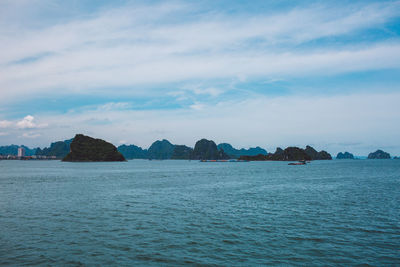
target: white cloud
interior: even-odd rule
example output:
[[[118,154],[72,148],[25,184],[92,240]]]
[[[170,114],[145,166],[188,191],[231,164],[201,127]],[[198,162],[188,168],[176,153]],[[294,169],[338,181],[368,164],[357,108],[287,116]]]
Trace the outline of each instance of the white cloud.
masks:
[[[22,120],[17,122],[16,125],[17,127],[21,129],[30,128],[35,128],[36,126],[36,124],[32,121],[34,121],[34,117],[30,115],[25,116]]]
[[[125,89],[118,89],[118,93],[128,92],[134,95],[143,94],[152,95],[152,91],[135,89],[144,84],[157,84],[186,81],[193,79],[230,79],[240,74],[256,78],[267,77],[291,77],[323,75],[331,75],[356,71],[375,70],[387,68],[400,68],[400,44],[382,44],[377,46],[356,50],[331,50],[295,53],[263,53],[256,55],[248,55],[244,53],[230,57],[220,55],[179,57],[173,56],[166,59],[158,59],[151,62],[138,62],[134,64],[127,64],[116,59],[123,56],[123,51],[113,51],[114,56],[109,60],[103,58],[103,52],[96,53],[91,56],[68,55],[69,59],[63,58],[49,60],[26,66],[15,66],[5,70],[0,70],[0,88],[15,88],[11,90],[0,89],[4,100],[20,96],[23,91],[28,95],[38,91],[57,93],[54,88],[70,88],[61,91],[62,93],[78,91],[95,92],[102,92],[108,95],[115,95],[115,89],[97,89],[118,86],[127,88]],[[112,60],[114,66],[108,66]],[[99,66],[93,70],[92,65]],[[65,61],[71,61],[71,65]],[[180,66],[185,66],[184,70]],[[80,86],[85,83],[85,87]]]
[[[10,121],[5,120],[1,120],[0,123],[0,128],[7,128],[11,126],[12,126],[13,123]]]
[[[0,121],[0,128],[17,129],[23,130],[24,129],[30,129],[43,128],[48,126],[48,124],[46,123],[37,124],[34,117],[30,115],[26,115],[22,120],[16,121],[8,121],[6,120]]]
[[[8,53],[0,53],[0,93],[4,102],[47,92],[58,93],[101,92],[107,95],[114,95],[116,89],[108,89],[121,86],[117,93],[127,92],[134,95],[156,93],[150,89],[138,89],[142,86],[195,80],[237,78],[244,80],[256,77],[275,79],[283,76],[326,75],[358,71],[400,67],[400,43],[388,42],[324,48],[320,51],[317,46],[299,50],[292,50],[299,44],[331,36],[350,34],[360,30],[381,25],[398,15],[399,1],[339,7],[322,6],[303,8],[296,8],[273,15],[249,15],[243,14],[236,16],[203,12],[191,19],[178,19],[193,10],[193,6],[185,4],[132,5],[101,12],[90,17],[35,30],[22,28],[9,34],[5,28],[0,44],[0,50]],[[221,93],[220,89],[211,88],[195,89],[194,93],[216,96]],[[14,64],[23,59],[31,59],[24,63]],[[170,22],[170,17],[177,17],[177,22]]]

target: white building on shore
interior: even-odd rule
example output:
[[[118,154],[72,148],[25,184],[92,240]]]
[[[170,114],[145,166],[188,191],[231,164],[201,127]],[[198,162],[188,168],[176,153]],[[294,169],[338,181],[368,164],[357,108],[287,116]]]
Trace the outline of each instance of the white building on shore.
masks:
[[[25,155],[25,149],[23,147],[19,147],[18,150],[18,157],[24,157]]]

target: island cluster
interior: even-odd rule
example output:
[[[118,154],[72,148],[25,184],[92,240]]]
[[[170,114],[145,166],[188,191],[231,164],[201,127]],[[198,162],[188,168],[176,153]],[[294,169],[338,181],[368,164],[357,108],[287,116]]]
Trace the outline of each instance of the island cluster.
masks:
[[[326,150],[318,151],[308,145],[304,148],[294,147],[288,147],[284,149],[278,147],[274,153],[269,153],[264,149],[260,147],[245,149],[237,149],[227,143],[222,143],[218,145],[213,140],[202,139],[197,141],[193,148],[185,145],[174,145],[165,139],[155,141],[147,150],[134,145],[123,145],[116,147],[112,144],[101,139],[93,138],[82,134],[78,134],[73,138],[68,140],[55,142],[48,147],[31,149],[25,146],[19,146],[13,145],[0,147],[0,159],[61,159],[64,161],[79,162],[94,161],[123,161],[131,159],[138,159],[161,160],[169,159],[180,160],[226,160],[235,159],[241,161],[300,161],[323,160],[332,160],[332,156]],[[390,154],[379,149],[368,155],[368,159],[391,159]],[[337,154],[336,159],[356,159],[354,155],[348,152],[341,152]]]

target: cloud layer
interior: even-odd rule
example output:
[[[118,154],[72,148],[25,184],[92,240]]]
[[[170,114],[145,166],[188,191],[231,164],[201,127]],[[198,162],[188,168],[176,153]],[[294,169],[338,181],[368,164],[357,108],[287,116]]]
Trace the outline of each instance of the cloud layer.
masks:
[[[2,93],[2,101],[9,101],[18,97],[60,91],[74,93],[103,91],[107,95],[111,86],[132,95],[147,94],[139,89],[143,85],[156,85],[205,79],[231,79],[239,77],[272,79],[311,75],[330,75],[340,73],[400,67],[400,43],[395,40],[383,40],[370,44],[354,42],[349,42],[344,45],[306,46],[301,45],[339,36],[353,35],[367,29],[380,27],[399,15],[400,2],[377,3],[340,7],[315,5],[288,9],[274,14],[242,14],[234,16],[219,12],[200,11],[192,20],[186,16],[194,13],[196,6],[181,4],[128,5],[99,12],[86,18],[37,29],[24,29],[12,34],[3,29],[0,45],[0,50],[8,52],[0,54],[0,86]]]
[[[400,120],[399,93],[390,94],[372,94],[323,97],[300,97],[296,96],[271,98],[263,97],[234,102],[221,102],[216,105],[201,104],[190,109],[162,110],[146,110],[142,111],[130,110],[125,103],[110,103],[97,107],[91,106],[83,110],[74,111],[61,115],[52,115],[42,116],[41,120],[47,122],[51,127],[24,130],[14,126],[11,131],[20,138],[27,137],[36,139],[26,140],[27,144],[45,144],[57,135],[59,140],[68,139],[81,132],[90,135],[106,139],[117,145],[121,143],[136,144],[147,148],[154,140],[166,138],[175,143],[193,146],[199,138],[209,138],[219,142],[229,142],[238,147],[246,147],[260,145],[271,151],[280,146],[284,147],[292,145],[303,146],[310,144],[319,149],[325,149],[333,153],[350,149],[356,154],[365,155],[374,149],[383,148],[393,153],[400,151],[398,140],[400,126],[392,122]],[[24,119],[12,124],[17,125],[27,120]]]

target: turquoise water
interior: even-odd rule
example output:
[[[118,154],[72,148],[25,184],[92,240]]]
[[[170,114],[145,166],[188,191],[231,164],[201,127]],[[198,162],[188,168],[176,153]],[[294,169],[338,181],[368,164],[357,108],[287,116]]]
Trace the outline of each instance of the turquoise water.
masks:
[[[0,265],[136,265],[144,266],[209,265],[238,266],[273,265],[344,266],[366,264],[378,266],[387,265],[400,265],[400,160],[341,160],[313,162],[305,166],[289,166],[283,162],[213,163],[202,163],[194,161],[154,161],[134,160],[120,163],[65,163],[57,161],[0,161]]]

